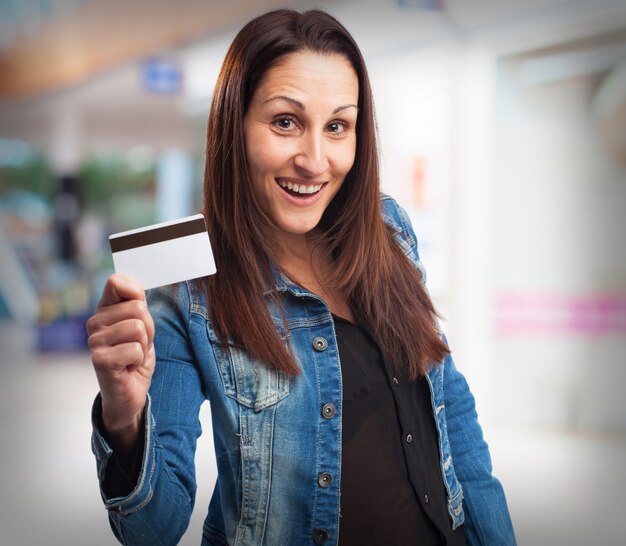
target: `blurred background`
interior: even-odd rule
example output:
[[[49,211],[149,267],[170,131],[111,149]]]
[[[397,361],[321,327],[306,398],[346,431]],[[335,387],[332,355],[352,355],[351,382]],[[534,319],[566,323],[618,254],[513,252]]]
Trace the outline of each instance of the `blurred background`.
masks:
[[[323,8],[338,17],[353,34],[365,54],[373,84],[380,139],[383,189],[408,209],[418,235],[429,284],[458,366],[471,384],[497,473],[504,485],[520,545],[626,545],[622,519],[626,506],[626,177],[626,0],[337,0],[333,1],[179,0],[0,0],[0,484],[0,545],[115,545],[99,496],[90,443],[90,406],[98,388],[86,348],[85,323],[112,268],[108,234],[194,213],[200,208],[206,119],[214,83],[228,44],[240,27],[252,17],[272,7]],[[201,416],[205,432],[197,452],[199,490],[194,515],[183,545],[198,544],[215,476],[207,403]]]

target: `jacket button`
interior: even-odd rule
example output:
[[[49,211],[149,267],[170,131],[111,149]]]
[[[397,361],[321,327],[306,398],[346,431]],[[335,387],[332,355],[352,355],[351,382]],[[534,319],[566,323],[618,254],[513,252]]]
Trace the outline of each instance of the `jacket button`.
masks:
[[[328,341],[323,337],[319,336],[315,337],[313,341],[313,345],[314,349],[321,352],[327,349],[328,345]]]
[[[413,439],[411,434],[407,434],[406,438],[406,442],[409,443],[411,443]]]
[[[318,482],[321,487],[328,487],[332,484],[333,478],[331,474],[327,472],[324,472],[319,474],[318,478]]]
[[[313,539],[316,544],[325,544],[329,537],[328,531],[324,529],[314,529],[313,534]]]
[[[323,417],[327,419],[331,419],[335,414],[336,413],[336,409],[334,405],[330,403],[328,403],[324,405],[322,409],[322,413]]]
[[[425,503],[428,504],[429,502],[429,498],[427,494],[426,495],[425,493],[423,498]]]
[[[399,383],[398,379],[395,377],[393,377],[392,382],[394,386],[397,386]]]

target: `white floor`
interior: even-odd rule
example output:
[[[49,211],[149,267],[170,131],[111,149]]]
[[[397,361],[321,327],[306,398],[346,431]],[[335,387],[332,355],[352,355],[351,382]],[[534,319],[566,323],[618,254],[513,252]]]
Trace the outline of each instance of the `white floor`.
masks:
[[[117,544],[111,532],[99,497],[94,464],[90,449],[90,409],[97,385],[87,354],[42,356],[24,349],[24,340],[16,329],[0,326],[0,485],[0,546],[52,545],[57,546],[103,546]],[[487,430],[486,434],[491,447],[495,470],[505,487],[520,546],[626,546],[626,532],[622,518],[626,518],[626,439],[589,437],[533,431],[515,431]],[[210,437],[209,408],[205,405],[202,418],[205,430],[197,452],[199,491],[192,523],[181,545],[199,546],[202,523],[215,478],[215,469]]]

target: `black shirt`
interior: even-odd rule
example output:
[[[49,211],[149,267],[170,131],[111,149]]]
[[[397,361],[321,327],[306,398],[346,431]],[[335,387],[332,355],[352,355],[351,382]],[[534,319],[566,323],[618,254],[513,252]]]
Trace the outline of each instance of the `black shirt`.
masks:
[[[397,546],[440,545],[463,546],[465,542],[462,528],[452,532],[440,466],[437,431],[432,410],[430,390],[425,378],[413,382],[403,373],[390,367],[372,337],[363,329],[343,319],[334,316],[343,380],[342,445],[340,545]]]

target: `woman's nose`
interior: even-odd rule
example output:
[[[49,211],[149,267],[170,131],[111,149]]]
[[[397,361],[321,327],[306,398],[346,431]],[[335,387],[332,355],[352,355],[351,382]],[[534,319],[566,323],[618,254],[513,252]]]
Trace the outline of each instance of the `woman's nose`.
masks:
[[[310,132],[302,137],[299,149],[295,155],[294,162],[297,169],[308,176],[312,178],[323,174],[328,168],[329,164],[324,142],[323,136]]]

